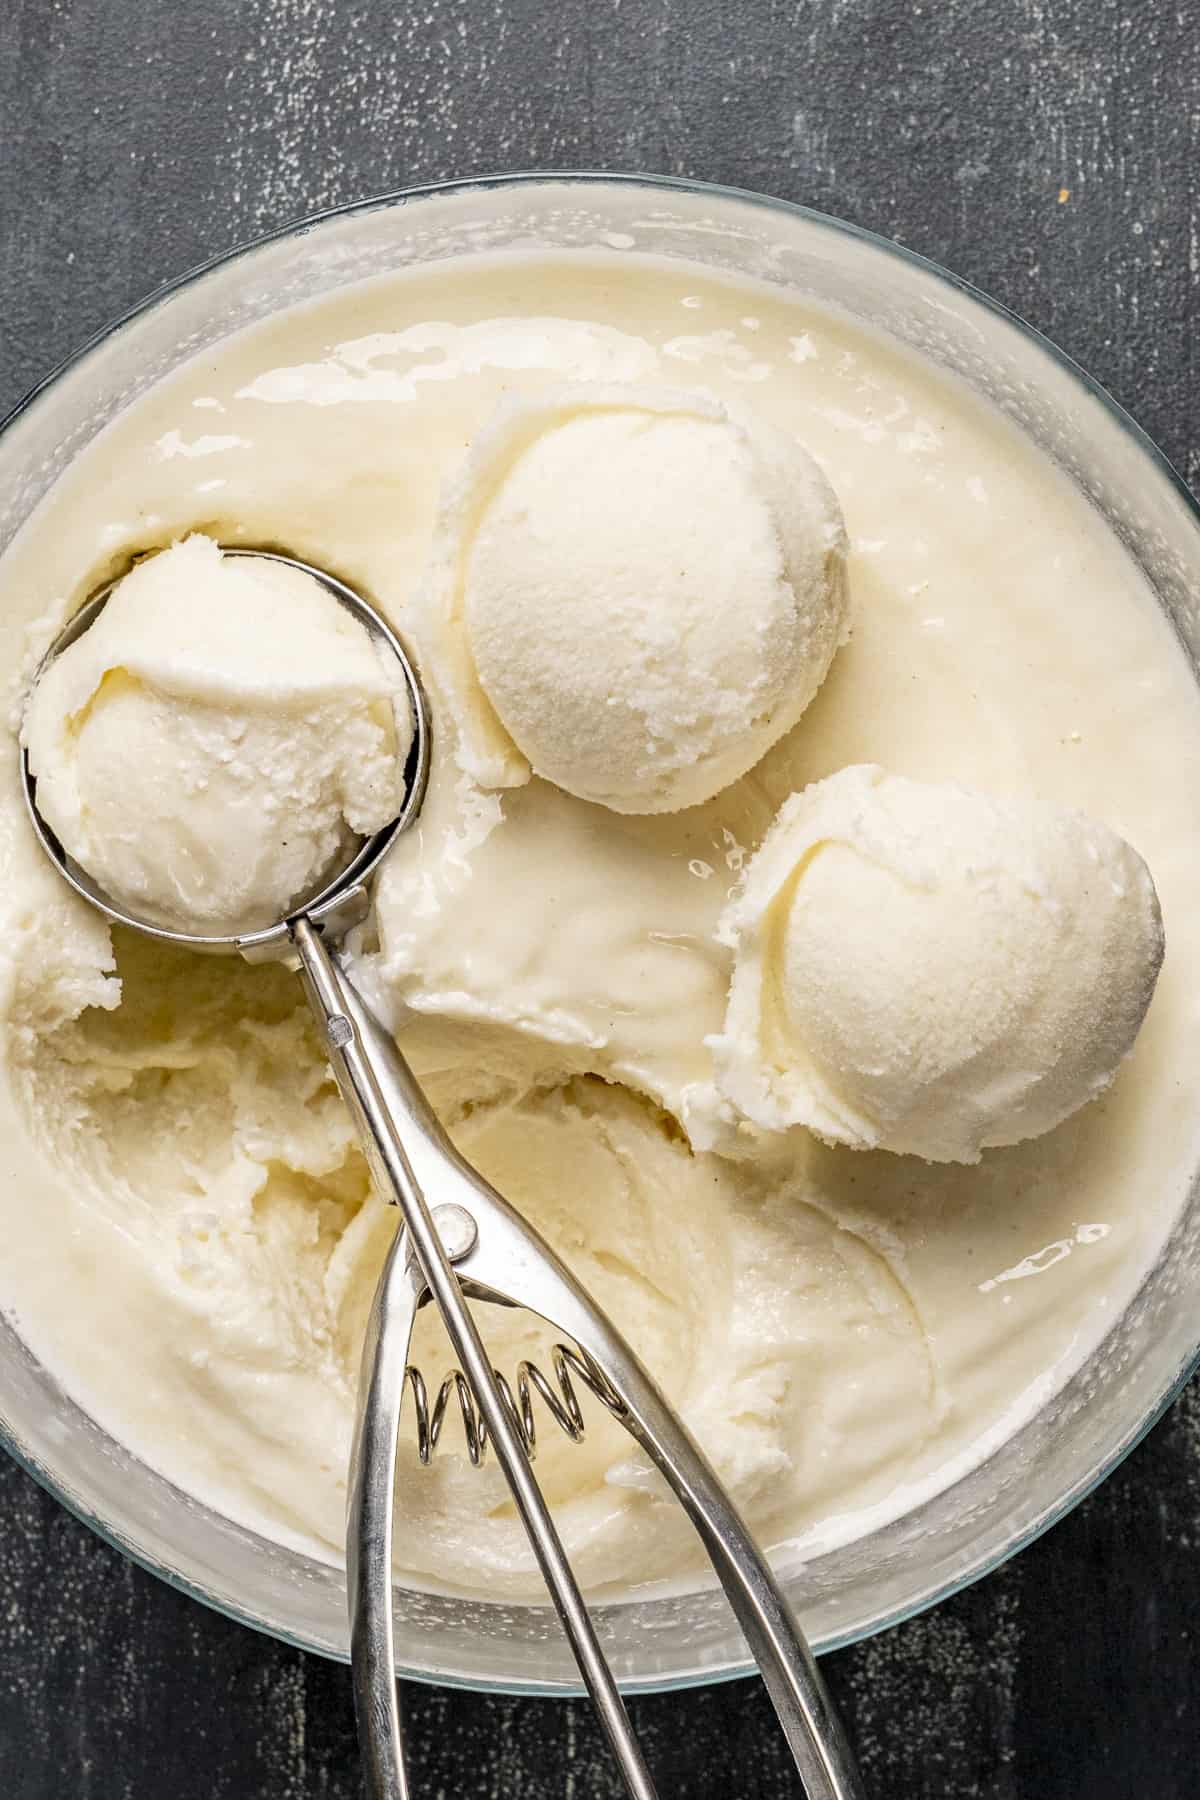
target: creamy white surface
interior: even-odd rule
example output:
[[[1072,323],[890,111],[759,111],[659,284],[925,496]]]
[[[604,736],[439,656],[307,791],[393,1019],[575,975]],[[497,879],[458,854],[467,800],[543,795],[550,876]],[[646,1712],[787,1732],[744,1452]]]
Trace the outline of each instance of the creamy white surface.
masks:
[[[1152,996],[1163,953],[1161,919],[1151,876],[1137,853],[1107,827],[1084,815],[1023,800],[1005,802],[950,784],[918,783],[871,765],[851,765],[785,801],[720,923],[719,935],[734,953],[734,970],[724,1028],[712,1040],[718,1094],[732,1116],[777,1132],[801,1124],[833,1143],[912,1154],[934,1161],[978,1162],[982,1150],[1042,1135],[1107,1089],[1135,1039]]]
[[[403,770],[414,727],[399,665],[310,573],[265,558],[224,556],[214,540],[195,534],[140,562],[115,588],[92,627],[54,659],[33,687],[21,734],[37,784],[37,805],[68,853],[114,898],[143,920],[186,932],[231,935],[271,926],[351,858],[359,841],[395,819],[403,801]]]
[[[0,646],[16,667],[100,579],[187,531],[286,547],[362,587],[410,637],[433,693],[439,740],[423,823],[388,863],[360,967],[462,1143],[581,1269],[678,1402],[767,1539],[821,1546],[901,1507],[971,1460],[1078,1362],[1128,1296],[1175,1210],[1194,1161],[1194,1096],[1200,1038],[1200,844],[1187,798],[1200,781],[1200,720],[1189,673],[1150,596],[1092,514],[1003,426],[927,371],[846,325],[761,291],[615,255],[605,260],[602,317],[592,262],[456,264],[363,288],[241,339],[147,397],[78,465],[0,568]],[[392,1218],[375,1201],[292,980],[281,971],[178,957],[117,939],[62,890],[30,838],[10,763],[0,770],[6,1068],[3,1297],[27,1337],[109,1429],[203,1497],[284,1540],[337,1555],[358,1338]],[[619,816],[540,782],[486,792],[458,767],[425,581],[440,485],[501,399],[568,380],[697,385],[799,438],[824,465],[847,515],[854,632],[801,723],[746,777],[702,807],[654,818]],[[742,1135],[736,1159],[692,1153],[680,1125],[704,1116],[732,964],[715,930],[741,870],[789,792],[864,760],[910,775],[1085,809],[1127,837],[1152,867],[1164,908],[1168,959],[1144,1031],[1111,1091],[1046,1137],[959,1168],[824,1147],[800,1131],[777,1143]],[[579,1570],[590,1584],[625,1583],[677,1572],[693,1556],[686,1525],[659,1501],[615,1426],[596,1418],[581,1449],[545,1430],[542,1470]],[[418,1575],[517,1592],[536,1584],[498,1480],[444,1449],[433,1472],[404,1467],[405,1560]],[[484,1316],[500,1367],[549,1339],[520,1314]],[[445,1361],[425,1318],[417,1357],[435,1377]]]
[[[843,524],[835,495],[819,467],[797,441],[705,396],[656,388],[575,384],[502,405],[471,448],[464,475],[450,484],[438,528],[429,586],[434,653],[447,674],[463,768],[489,785],[507,785],[535,773],[577,797],[632,815],[674,811],[710,799],[745,773],[796,723],[820,686],[846,630]]]

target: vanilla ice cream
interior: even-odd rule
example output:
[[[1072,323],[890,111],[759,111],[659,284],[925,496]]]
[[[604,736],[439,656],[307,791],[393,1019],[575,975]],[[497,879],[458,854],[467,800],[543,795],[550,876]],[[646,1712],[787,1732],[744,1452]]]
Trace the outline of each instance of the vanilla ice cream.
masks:
[[[802,1124],[831,1142],[915,1154],[933,1161],[977,1162],[983,1149],[1038,1136],[1105,1091],[1131,1048],[1152,997],[1163,954],[1162,918],[1150,873],[1137,853],[1106,826],[1079,813],[913,781],[865,764],[843,770],[788,800],[746,871],[744,889],[728,908],[719,927],[736,958],[724,1031],[713,1039],[718,1088],[744,1117],[771,1130]]]
[[[837,499],[821,468],[793,437],[701,393],[576,385],[506,403],[477,441],[446,504],[431,586],[461,719],[466,764],[487,781],[520,782],[531,770],[574,795],[628,814],[669,812],[705,801],[750,769],[799,719],[819,687],[847,630],[844,529]]]
[[[636,252],[452,257],[352,284],[229,338],[142,395],[85,450],[0,562],[0,656],[28,688],[39,653],[80,601],[113,571],[200,531],[224,544],[273,545],[340,575],[390,619],[414,653],[432,708],[432,756],[425,805],[383,862],[371,917],[345,950],[357,978],[463,1149],[594,1288],[694,1431],[763,1543],[819,1572],[829,1548],[865,1535],[934,1496],[990,1454],[1073,1376],[1135,1293],[1187,1193],[1198,1159],[1195,1093],[1200,1089],[1200,703],[1185,657],[1132,563],[1096,512],[999,416],[927,364],[779,287],[730,280]],[[295,976],[279,966],[203,957],[115,930],[74,897],[39,849],[24,815],[14,747],[0,760],[0,1301],[34,1354],[99,1423],[193,1497],[257,1533],[329,1565],[344,1535],[346,1470],[366,1306],[397,1222],[375,1193]],[[1087,812],[1135,844],[1154,872],[1170,947],[1145,1023],[1111,1087],[1054,1129],[971,1164],[855,1151],[738,1117],[720,1095],[712,1039],[723,1035],[735,954],[718,930],[792,794],[870,761],[918,782],[1036,796],[1065,813]],[[451,530],[487,465],[499,473],[494,525],[520,475],[516,454],[488,458],[503,403],[547,459],[594,447],[597,488],[612,463],[610,428],[634,460],[679,433],[681,465],[722,495],[718,522],[652,509],[663,542],[712,561],[732,608],[732,643],[749,688],[759,680],[747,621],[778,620],[767,504],[750,438],[803,441],[836,491],[846,522],[796,472],[845,563],[855,625],[804,717],[713,797],[673,812],[619,812],[531,772],[516,712],[507,726],[482,690],[463,581],[448,611],[449,545],[480,549],[475,530]],[[1085,909],[1077,884],[1080,836],[1045,843],[1017,801],[995,869],[1029,940],[1026,976],[1048,990],[1047,1030],[1084,987],[1057,958],[1082,958],[1096,1043],[1068,1049],[1063,1071],[1102,1075],[1145,999],[1156,936],[1140,865],[1091,826],[1098,861]],[[663,1579],[690,1585],[700,1552],[622,1428],[585,1396],[587,1438],[575,1446],[538,1414],[538,1468],[569,1554],[591,1593]],[[476,1470],[452,1416],[431,1467],[421,1468],[406,1404],[396,1554],[402,1580],[506,1602],[545,1591],[495,1465]],[[884,866],[876,877],[850,836],[813,860],[845,896],[846,927],[900,1008],[883,906],[920,947],[939,888],[900,891]],[[496,1366],[552,1368],[553,1333],[532,1314],[480,1305],[478,1321]],[[189,633],[156,634],[153,611],[113,658],[179,680]],[[582,521],[590,505],[581,451],[575,488],[528,497],[548,544],[563,547],[556,510]],[[690,410],[592,409],[596,389],[697,390]],[[683,777],[621,729],[597,735],[664,795]],[[1044,1069],[1048,1037],[1013,1018],[990,1039],[1001,1059]],[[651,495],[637,498],[625,598],[673,590],[645,584]],[[452,1359],[427,1308],[412,1356],[434,1391]],[[951,950],[979,931],[988,902],[964,881],[960,921],[945,921]],[[187,705],[275,718],[188,676]],[[491,536],[480,564],[498,595],[520,547]],[[163,1510],[155,1554],[194,1532],[195,1505]],[[601,540],[577,541],[581,594],[604,587]],[[1021,869],[1066,895],[1064,925],[1020,889]],[[987,1100],[992,1118],[1066,1094],[1057,1074],[1025,1099]],[[1017,998],[1005,956],[979,951],[991,986]],[[749,544],[757,573],[734,605],[734,563]],[[704,612],[697,657],[725,693]],[[942,1094],[975,1105],[969,1070]]]
[[[400,667],[318,580],[301,570],[260,556],[224,556],[215,541],[195,534],[137,565],[116,586],[95,623],[48,667],[31,694],[22,728],[40,812],[71,856],[113,897],[142,919],[180,931],[217,935],[249,932],[275,923],[350,857],[358,840],[384,827],[402,808],[404,765],[414,728]]]

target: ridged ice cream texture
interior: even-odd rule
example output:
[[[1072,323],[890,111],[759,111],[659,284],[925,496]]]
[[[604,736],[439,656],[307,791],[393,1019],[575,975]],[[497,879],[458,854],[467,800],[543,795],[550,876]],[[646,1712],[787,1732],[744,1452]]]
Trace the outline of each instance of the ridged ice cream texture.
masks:
[[[713,1039],[718,1089],[744,1118],[772,1131],[800,1124],[833,1143],[911,1153],[931,1161],[975,1162],[983,1150],[1042,1135],[1107,1089],[1132,1045],[1150,1002],[1163,956],[1161,912],[1149,870],[1130,845],[1094,818],[1021,799],[996,799],[950,784],[921,783],[866,765],[847,768],[790,797],[748,868],[744,886],[723,917],[719,933],[736,954],[725,1029]]]
[[[626,814],[671,812],[707,801],[749,770],[798,721],[818,689],[848,628],[844,528],[836,495],[815,459],[790,435],[699,393],[575,384],[504,403],[476,440],[443,509],[430,592],[451,676],[464,765],[487,786],[517,785],[536,773],[577,797]]]
[[[350,857],[359,840],[382,828],[401,810],[404,766],[414,727],[399,666],[312,574],[264,557],[226,556],[209,537],[193,535],[138,564],[118,583],[94,624],[51,663],[32,691],[22,725],[40,812],[70,855],[114,898],[151,923],[187,932],[231,935],[270,926]]]

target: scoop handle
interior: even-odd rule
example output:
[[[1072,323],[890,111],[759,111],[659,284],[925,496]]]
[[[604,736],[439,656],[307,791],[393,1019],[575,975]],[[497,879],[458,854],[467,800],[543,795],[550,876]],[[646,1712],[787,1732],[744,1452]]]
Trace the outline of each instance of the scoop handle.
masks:
[[[455,1354],[470,1386],[577,1663],[632,1800],[658,1800],[620,1692],[524,1447],[511,1417],[428,1200],[407,1153],[404,1136],[420,1136],[431,1114],[428,1104],[388,1035],[369,1012],[325,947],[319,929],[302,915],[290,925],[306,996],[323,1031],[331,1067],[353,1117],[380,1193],[399,1207],[413,1269],[437,1306]],[[380,1301],[357,1442],[359,1466],[351,1476],[356,1503],[348,1518],[348,1539],[362,1546],[353,1596],[359,1630],[351,1637],[359,1727],[363,1735],[369,1800],[408,1800],[391,1634],[392,1580],[382,1549],[390,1546],[396,1433],[411,1317],[401,1308],[395,1342],[387,1339],[392,1284]],[[453,1201],[460,1161],[447,1143],[445,1155],[429,1169],[440,1200]]]
[[[404,1757],[401,1705],[397,1681],[392,1587],[395,1470],[408,1352],[419,1299],[408,1264],[408,1237],[403,1230],[396,1232],[377,1283],[364,1342],[348,1491],[346,1548],[352,1679],[366,1791],[370,1800],[409,1800],[410,1792]]]
[[[809,1800],[866,1800],[854,1756],[798,1621],[750,1531],[712,1467],[625,1338],[549,1245],[453,1147],[398,1048],[351,990],[344,996],[365,1041],[373,1044],[393,1115],[405,1122],[405,1157],[417,1184],[468,1217],[475,1229],[455,1250],[456,1277],[481,1295],[519,1303],[567,1333],[594,1362],[622,1404],[618,1417],[661,1471],[698,1533],[759,1668]]]

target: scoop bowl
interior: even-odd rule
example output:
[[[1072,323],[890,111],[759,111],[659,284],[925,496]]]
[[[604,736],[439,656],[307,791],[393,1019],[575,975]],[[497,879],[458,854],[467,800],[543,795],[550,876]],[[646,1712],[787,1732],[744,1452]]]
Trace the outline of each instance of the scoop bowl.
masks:
[[[323,570],[279,551],[221,544],[225,556],[254,557],[287,565],[314,579],[397,659],[407,693],[415,729],[404,774],[405,798],[400,813],[382,829],[362,841],[351,860],[309,896],[300,898],[285,918],[250,934],[226,935],[184,932],[168,928],[138,915],[107,892],[66,850],[37,808],[37,781],[30,767],[28,751],[22,746],[19,764],[23,796],[37,839],[60,874],[76,893],[112,921],[163,942],[212,954],[240,954],[252,962],[288,957],[292,949],[290,922],[302,914],[332,940],[362,920],[366,907],[366,885],[391,846],[418,816],[427,785],[431,746],[429,710],[417,672],[401,640],[378,611],[350,586]],[[120,578],[107,583],[78,608],[51,644],[34,675],[34,686],[51,663],[86,633],[104,609]]]

